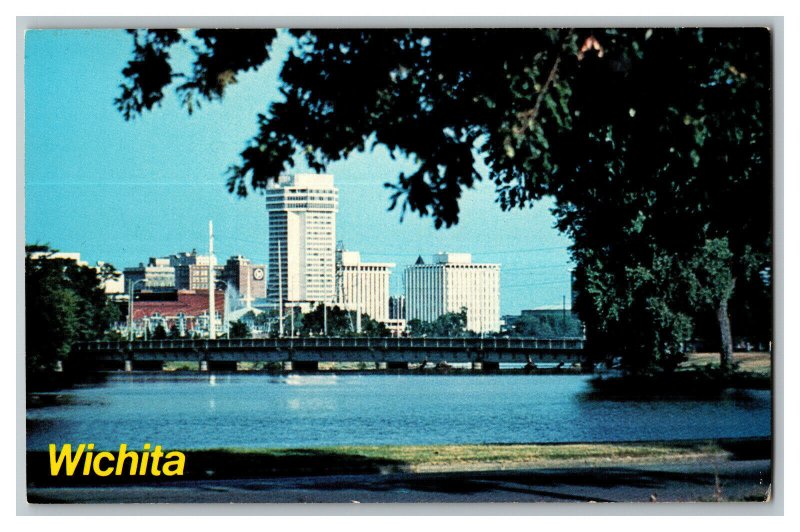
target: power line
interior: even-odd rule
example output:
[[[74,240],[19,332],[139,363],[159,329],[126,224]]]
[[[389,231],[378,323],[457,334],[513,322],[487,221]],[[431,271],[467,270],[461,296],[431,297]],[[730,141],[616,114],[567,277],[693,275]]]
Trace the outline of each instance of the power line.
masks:
[[[569,284],[569,280],[561,280],[557,281],[539,282],[534,283],[514,285],[501,285],[503,289],[514,288],[522,288],[540,286],[558,284]]]
[[[548,251],[566,249],[571,246],[553,246],[551,247],[546,247],[522,249],[510,249],[490,251],[469,251],[473,255],[499,255],[506,254],[527,253],[541,251]],[[425,252],[403,253],[394,252],[390,253],[372,252],[361,252],[362,255],[387,257],[400,256],[419,256]]]
[[[501,268],[501,273],[514,272],[526,271],[535,270],[543,270],[561,268],[569,268],[572,266],[568,263],[560,263],[562,264],[540,265],[528,266],[524,267],[506,268]]]
[[[571,246],[562,244],[561,246],[553,246],[521,249],[513,248],[507,249],[470,251],[474,255],[497,255],[523,253],[542,251],[549,251],[567,249]],[[228,235],[221,233],[219,239],[224,239],[237,241],[247,243],[262,245],[267,245],[268,242],[266,238],[258,240],[236,236]],[[418,256],[421,252],[406,253],[375,251],[362,251],[360,255],[377,256]]]

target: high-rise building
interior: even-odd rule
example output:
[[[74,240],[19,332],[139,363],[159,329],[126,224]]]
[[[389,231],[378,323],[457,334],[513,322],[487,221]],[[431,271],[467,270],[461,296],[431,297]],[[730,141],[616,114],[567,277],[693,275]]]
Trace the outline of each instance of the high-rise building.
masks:
[[[389,319],[389,279],[394,263],[375,263],[361,262],[360,252],[339,250],[336,252],[337,262],[337,292],[336,303],[346,310],[358,310],[376,321],[385,322]]]
[[[336,214],[338,209],[338,191],[334,184],[332,174],[298,174],[293,176],[282,176],[268,185],[266,192],[266,207],[269,218],[269,273],[267,285],[267,298],[272,303],[278,303],[280,297],[284,304],[301,305],[335,301],[335,277]]]
[[[473,264],[469,253],[440,253],[435,255],[431,264],[426,264],[420,256],[415,264],[406,268],[404,275],[407,320],[433,321],[438,317],[449,312],[459,312],[462,308],[466,308],[467,318],[467,329],[479,333],[500,331],[499,298],[499,286],[500,264]]]

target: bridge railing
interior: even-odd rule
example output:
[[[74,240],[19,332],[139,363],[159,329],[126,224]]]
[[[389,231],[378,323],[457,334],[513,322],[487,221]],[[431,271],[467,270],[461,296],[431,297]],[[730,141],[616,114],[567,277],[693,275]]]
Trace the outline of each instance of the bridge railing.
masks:
[[[126,342],[97,341],[76,343],[75,350],[88,352],[130,350],[184,350],[269,349],[280,350],[325,348],[366,349],[453,349],[476,350],[527,350],[572,351],[583,350],[585,339],[572,337],[549,339],[522,337],[495,338],[421,337],[401,337],[397,338],[375,337],[291,337],[285,338],[242,339],[168,339]]]

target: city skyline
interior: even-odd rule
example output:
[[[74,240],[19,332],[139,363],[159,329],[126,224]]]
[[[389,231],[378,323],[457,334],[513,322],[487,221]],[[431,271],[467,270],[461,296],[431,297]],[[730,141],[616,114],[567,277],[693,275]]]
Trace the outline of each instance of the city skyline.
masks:
[[[224,104],[211,103],[188,117],[172,96],[160,108],[128,124],[113,107],[121,72],[131,49],[130,37],[121,31],[78,31],[28,32],[26,55],[26,242],[47,243],[60,250],[80,252],[89,262],[106,261],[121,270],[150,258],[196,248],[199,253],[207,253],[206,221],[214,219],[217,256],[245,255],[256,263],[267,263],[268,219],[262,195],[255,194],[242,201],[232,196],[224,188],[224,169],[235,159],[256,126],[254,115],[263,111],[264,93],[276,96],[277,59],[258,72],[244,74],[230,90]],[[337,235],[347,249],[360,250],[364,261],[397,263],[390,290],[394,295],[403,293],[400,271],[418,257],[443,252],[470,252],[477,262],[501,263],[501,314],[513,314],[527,308],[561,304],[563,295],[569,295],[568,238],[555,231],[547,200],[526,211],[503,212],[494,201],[493,184],[482,182],[463,196],[461,222],[454,228],[435,230],[431,219],[408,213],[401,224],[399,210],[388,211],[389,193],[382,185],[414,167],[408,160],[393,160],[384,148],[366,154],[358,153],[330,165],[325,172],[335,175],[340,193]],[[274,56],[280,59],[287,49],[284,40],[276,44]]]

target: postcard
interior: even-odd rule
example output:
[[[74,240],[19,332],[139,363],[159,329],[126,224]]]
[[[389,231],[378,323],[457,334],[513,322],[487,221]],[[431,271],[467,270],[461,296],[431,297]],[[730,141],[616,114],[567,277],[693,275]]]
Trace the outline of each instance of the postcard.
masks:
[[[26,478],[28,503],[632,503],[703,502],[768,504],[774,496],[774,183],[773,34],[768,27],[435,27],[379,28],[30,29],[25,33],[25,264]]]

